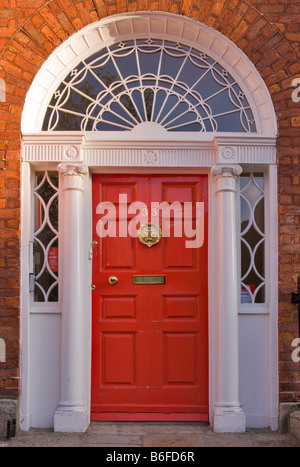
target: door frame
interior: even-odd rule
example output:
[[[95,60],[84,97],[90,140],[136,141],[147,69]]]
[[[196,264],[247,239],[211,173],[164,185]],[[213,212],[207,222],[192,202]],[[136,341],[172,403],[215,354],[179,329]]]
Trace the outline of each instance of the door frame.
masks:
[[[216,249],[219,218],[217,212],[217,184],[223,193],[221,183],[225,176],[231,184],[232,191],[238,165],[267,171],[269,200],[269,225],[277,226],[277,190],[276,145],[277,127],[275,111],[267,88],[263,80],[246,55],[227,38],[214,29],[185,17],[163,12],[135,12],[110,16],[83,28],[60,45],[45,62],[35,78],[27,95],[22,118],[23,151],[22,178],[22,268],[21,319],[22,343],[21,368],[22,388],[20,406],[21,429],[28,429],[32,426],[45,426],[44,419],[36,414],[32,415],[31,399],[37,395],[35,387],[39,387],[38,375],[33,375],[34,367],[32,356],[41,345],[39,333],[34,326],[53,316],[59,324],[55,325],[56,338],[59,342],[60,328],[67,310],[61,302],[53,304],[32,303],[28,280],[31,260],[28,245],[31,240],[31,229],[32,199],[28,188],[31,184],[31,171],[60,168],[61,219],[65,217],[64,196],[73,183],[73,191],[80,200],[85,226],[91,226],[91,184],[87,172],[131,172],[135,170],[159,172],[173,172],[198,171],[208,173],[210,186],[209,239],[209,308],[210,422],[215,426],[216,417],[225,419],[222,430],[237,431],[241,428],[239,416],[227,417],[230,411],[216,406],[217,377],[216,372],[219,357],[215,345],[217,341],[216,296],[214,285],[218,263]],[[144,131],[97,133],[40,132],[48,103],[67,73],[83,60],[106,45],[128,39],[145,37],[145,35],[182,42],[197,48],[223,65],[232,75],[246,92],[257,123],[257,134],[211,133],[174,133],[151,131],[144,127]],[[268,247],[269,291],[269,300],[264,309],[246,309],[245,315],[259,314],[270,317],[266,330],[269,365],[268,385],[271,398],[267,424],[276,430],[278,405],[277,303],[277,229],[273,227]],[[80,293],[88,313],[81,317],[83,328],[82,335],[68,336],[81,343],[84,349],[86,369],[90,361],[90,285],[91,227],[82,231],[82,246],[77,257],[82,263],[81,277],[82,284]],[[72,431],[84,431],[89,423],[90,372],[83,367],[80,371],[84,384],[79,405],[72,401],[60,400],[58,413],[61,423],[56,425],[56,431],[70,430],[63,420],[72,415]],[[57,351],[53,367],[60,368],[66,350],[62,341],[62,349]],[[63,371],[60,376],[55,374],[55,392],[61,386],[66,390]],[[47,407],[49,414],[47,423],[52,423],[53,416],[52,407]],[[67,281],[60,277],[60,289],[67,289]],[[62,264],[73,260],[65,255],[60,260]]]
[[[215,280],[217,272],[218,261],[216,249],[218,226],[217,200],[216,196],[218,180],[222,171],[229,170],[230,180],[235,181],[234,171],[240,164],[246,168],[251,164],[259,170],[269,170],[269,190],[272,195],[269,206],[276,206],[276,139],[256,136],[212,135],[204,141],[192,141],[188,143],[179,140],[174,142],[130,141],[100,140],[93,135],[81,134],[72,135],[68,134],[52,135],[41,133],[37,135],[24,135],[23,188],[30,179],[30,172],[36,168],[58,168],[60,172],[60,216],[64,216],[63,192],[67,185],[66,179],[78,179],[82,187],[82,204],[85,228],[82,232],[84,241],[82,270],[83,300],[88,311],[83,318],[84,335],[76,337],[83,340],[86,368],[90,368],[90,355],[91,337],[90,333],[91,315],[91,257],[92,253],[91,214],[91,173],[170,173],[178,174],[191,173],[208,174],[209,186],[209,227],[208,254],[211,259],[208,265],[209,305],[209,422],[214,425],[217,382],[216,368],[218,363],[218,357],[216,348],[217,336],[217,319],[216,312],[218,305],[215,290]],[[29,330],[28,316],[33,313],[52,313],[64,316],[63,304],[42,306],[28,302],[30,295],[27,285],[28,269],[23,270],[24,285],[22,298],[23,318],[23,331]],[[270,285],[270,300],[265,309],[257,312],[269,314],[272,307],[276,309],[277,305],[276,268],[277,270],[276,236],[272,235],[271,242],[269,247],[270,261],[269,269],[272,275],[269,279]],[[84,430],[89,424],[90,389],[90,370],[82,370],[82,376],[86,381],[83,388]],[[276,375],[276,313],[272,313],[269,334],[272,374]],[[23,231],[23,264],[29,264],[27,244],[30,240],[30,228],[28,220],[24,218]],[[277,422],[277,388],[276,381],[271,385],[272,391],[271,410],[273,427]],[[22,396],[21,403],[22,413],[29,410],[28,401]],[[276,225],[276,211],[273,207],[270,216],[270,225]],[[24,396],[30,394],[30,381],[26,375]],[[29,363],[29,359],[23,351],[23,370]],[[27,430],[30,426],[30,418],[25,416],[23,426]],[[67,281],[60,277],[60,288],[67,287]],[[28,192],[24,191],[24,199],[30,203]],[[76,177],[69,173],[80,167]],[[69,152],[77,155],[75,160],[68,157]],[[82,424],[78,423],[76,430],[83,431]],[[228,154],[232,156],[228,165]],[[240,234],[236,232],[236,242]],[[90,177],[83,174],[90,172]],[[25,339],[29,342],[29,336]]]

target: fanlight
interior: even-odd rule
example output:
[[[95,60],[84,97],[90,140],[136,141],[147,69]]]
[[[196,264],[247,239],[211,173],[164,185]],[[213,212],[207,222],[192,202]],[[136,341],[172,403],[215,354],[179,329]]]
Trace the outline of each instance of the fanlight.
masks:
[[[227,132],[255,132],[256,128],[252,111],[244,92],[230,74],[218,63],[206,55],[191,47],[169,41],[148,39],[124,42],[105,48],[82,62],[66,76],[54,94],[48,107],[43,125],[43,130],[96,131],[108,131],[113,130],[130,131],[140,124],[147,122],[158,124],[168,131]]]

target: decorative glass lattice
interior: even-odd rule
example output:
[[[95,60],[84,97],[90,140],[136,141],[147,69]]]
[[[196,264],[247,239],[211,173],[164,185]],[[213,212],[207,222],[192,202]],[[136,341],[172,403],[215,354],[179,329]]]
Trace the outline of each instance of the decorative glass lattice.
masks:
[[[36,172],[35,177],[34,202],[35,212],[33,244],[33,269],[35,277],[34,292],[34,302],[54,302],[58,301],[58,173],[45,171],[44,172]]]
[[[43,124],[43,130],[48,131],[104,131],[111,130],[128,131],[145,122],[157,123],[167,131],[232,132],[255,132],[256,128],[253,114],[245,94],[232,76],[217,62],[205,54],[191,47],[169,41],[148,39],[146,40],[132,40],[106,47],[82,62],[67,75],[54,94],[49,104]]]
[[[264,178],[263,174],[253,173],[248,173],[241,175],[240,180],[241,212],[241,299],[242,303],[265,303],[265,287],[266,283],[265,276],[265,207]]]

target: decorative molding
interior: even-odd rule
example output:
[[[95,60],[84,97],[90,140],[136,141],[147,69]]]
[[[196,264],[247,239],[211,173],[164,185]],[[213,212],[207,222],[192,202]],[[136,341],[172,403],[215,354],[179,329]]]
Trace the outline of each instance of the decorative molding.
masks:
[[[240,163],[251,164],[258,164],[262,163],[267,164],[276,164],[276,147],[272,146],[271,147],[261,146],[237,146],[236,150],[237,152],[236,162]]]
[[[231,134],[226,137],[207,134],[203,134],[200,140],[190,138],[187,142],[176,138],[171,141],[161,140],[131,140],[129,134],[125,140],[116,139],[118,135],[114,131],[108,139],[95,138],[90,132],[85,134],[76,132],[70,142],[70,134],[65,132],[59,133],[53,132],[28,135],[23,137],[23,161],[40,163],[57,162],[69,162],[84,163],[89,167],[108,167],[112,166],[127,167],[211,167],[215,164],[235,163],[240,164],[276,164],[276,138],[255,136],[251,137]],[[106,133],[106,138],[110,136]]]
[[[158,161],[158,156],[157,152],[151,150],[149,151],[144,152],[143,156],[143,160],[146,165],[151,166],[157,165]]]
[[[88,172],[88,168],[86,164],[70,164],[60,163],[57,168],[58,172],[64,175],[64,176],[68,175],[69,176],[82,176],[87,174]]]
[[[276,164],[277,159],[276,154],[276,138],[270,137],[260,137],[256,135],[249,138],[248,135],[244,137],[232,134],[225,137],[216,135],[215,139],[216,149],[217,149],[216,162],[222,164],[226,163],[251,164]]]
[[[212,167],[211,171],[213,175],[223,177],[232,177],[237,178],[237,176],[241,175],[241,174],[243,170],[241,166],[237,165],[217,165]]]
[[[65,159],[68,160],[75,160],[79,158],[79,151],[77,147],[71,145],[66,147],[65,146],[63,153]]]
[[[161,148],[154,151],[143,150],[142,144],[140,149],[135,148],[113,149],[107,148],[91,149],[87,149],[85,153],[85,160],[88,165],[94,167],[141,167],[210,167],[214,161],[215,155],[213,148],[207,149]]]
[[[238,165],[232,165],[226,164],[228,165],[219,165],[213,166],[211,170],[212,174],[216,176],[217,180],[217,185],[216,192],[236,192],[236,181],[238,177],[242,172],[242,167]]]
[[[234,162],[236,159],[236,150],[232,147],[228,146],[230,147],[226,147],[220,148],[220,158],[224,160],[225,161],[229,161]]]
[[[55,162],[76,160],[76,162],[81,162],[83,156],[81,147],[83,140],[83,134],[81,133],[75,132],[71,134],[66,132],[54,134],[50,134],[46,132],[33,135],[23,135],[23,160],[29,162]]]

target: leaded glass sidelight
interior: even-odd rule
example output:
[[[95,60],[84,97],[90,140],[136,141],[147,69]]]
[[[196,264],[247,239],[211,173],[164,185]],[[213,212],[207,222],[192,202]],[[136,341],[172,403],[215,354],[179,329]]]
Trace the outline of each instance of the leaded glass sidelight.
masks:
[[[35,177],[34,202],[34,224],[33,247],[33,273],[35,277],[34,292],[34,302],[58,302],[58,176],[57,172],[44,171],[46,172],[36,172]]]
[[[234,78],[217,62],[205,54],[189,46],[165,40],[139,39],[119,43],[106,47],[83,61],[67,75],[55,92],[48,106],[43,125],[44,131],[107,131],[112,130],[129,131],[146,122],[160,125],[167,131],[222,132],[255,132],[256,128],[253,114],[246,96]]]
[[[265,303],[265,288],[266,282],[265,277],[265,196],[264,177],[262,173],[246,173],[240,176],[241,221],[241,299],[242,303]]]

